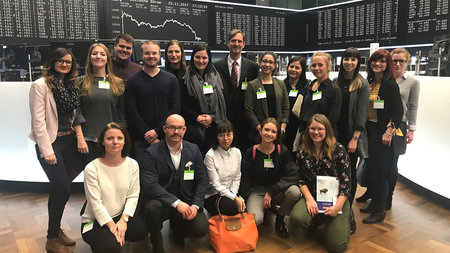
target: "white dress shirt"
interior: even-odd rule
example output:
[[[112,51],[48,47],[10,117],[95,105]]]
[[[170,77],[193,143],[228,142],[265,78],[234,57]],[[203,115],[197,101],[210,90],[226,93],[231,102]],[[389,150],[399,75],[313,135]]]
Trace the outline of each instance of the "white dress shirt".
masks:
[[[205,156],[204,162],[206,166],[209,178],[209,182],[210,186],[205,197],[207,198],[213,195],[218,194],[234,200],[239,189],[241,177],[241,155],[240,150],[234,147],[230,147],[227,151],[223,150],[219,145],[216,150],[210,149]]]
[[[242,57],[239,57],[239,59],[235,61],[238,63],[236,65],[238,74],[237,75],[237,79],[238,85],[239,87],[239,83],[241,72],[241,67]],[[230,75],[231,78],[232,69],[232,65],[234,61],[233,58],[232,60],[229,54],[227,57],[227,62]]]

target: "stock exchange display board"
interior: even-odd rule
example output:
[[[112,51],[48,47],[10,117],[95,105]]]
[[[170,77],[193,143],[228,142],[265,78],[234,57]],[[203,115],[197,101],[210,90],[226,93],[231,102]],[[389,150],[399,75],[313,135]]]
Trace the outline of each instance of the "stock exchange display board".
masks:
[[[99,30],[100,30],[99,11],[102,1],[96,0],[0,0],[0,43],[5,44],[16,44],[20,43],[35,44],[49,44],[50,41],[67,40],[78,40],[97,39],[100,37]]]

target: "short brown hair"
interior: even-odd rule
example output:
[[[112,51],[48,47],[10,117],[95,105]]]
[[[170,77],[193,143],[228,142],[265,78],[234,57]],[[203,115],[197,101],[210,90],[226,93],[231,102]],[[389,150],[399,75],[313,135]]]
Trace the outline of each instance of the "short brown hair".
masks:
[[[245,34],[242,30],[238,29],[234,29],[229,32],[228,41],[232,41],[230,40],[238,34],[241,33],[243,37],[244,43],[245,41]]]
[[[142,43],[141,47],[141,51],[143,52],[143,49],[144,45],[148,45],[149,44],[154,45],[158,47],[160,50],[160,46],[159,43],[153,40],[147,40],[149,41],[144,41],[146,42]]]
[[[114,46],[118,44],[120,39],[126,40],[125,41],[130,43],[134,43],[134,39],[131,35],[123,33],[121,34],[120,34],[116,36]]]
[[[272,117],[269,117],[267,118],[261,122],[262,123],[260,125],[262,130],[263,128],[266,124],[271,123],[275,125],[277,129],[277,136],[275,142],[274,140],[274,144],[281,144],[281,129],[280,125],[276,119]],[[262,139],[260,133],[259,134],[256,139],[256,143],[261,143],[262,141]]]
[[[104,157],[105,155],[105,147],[103,144],[104,139],[106,131],[110,130],[111,129],[117,129],[121,131],[123,133],[125,141],[124,146],[121,152],[121,156],[124,157],[128,156],[131,148],[131,142],[130,137],[125,127],[115,122],[109,122],[105,127],[98,138],[97,148],[98,150],[98,157]]]

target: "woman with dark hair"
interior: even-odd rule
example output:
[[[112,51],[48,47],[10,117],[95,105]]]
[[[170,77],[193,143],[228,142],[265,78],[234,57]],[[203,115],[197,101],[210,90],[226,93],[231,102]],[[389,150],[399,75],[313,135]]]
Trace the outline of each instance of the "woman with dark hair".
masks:
[[[296,166],[287,147],[280,144],[280,127],[276,119],[270,117],[261,122],[261,128],[259,131],[258,144],[248,149],[244,155],[242,163],[242,178],[240,191],[247,201],[247,212],[255,214],[255,221],[257,225],[263,224],[265,210],[270,209],[275,205],[281,205],[277,212],[275,226],[275,230],[278,235],[283,238],[289,238],[289,233],[284,218],[290,214],[292,208],[299,199],[301,194],[297,185],[298,175]]]
[[[88,146],[89,152],[84,158],[84,166],[97,157],[96,149],[99,135],[106,124],[113,121],[126,127],[124,98],[123,94],[125,89],[123,81],[114,74],[112,70],[112,59],[109,51],[107,47],[100,43],[95,43],[90,46],[86,63],[85,75],[80,77],[78,81],[81,91],[80,102],[80,106],[83,116],[86,121],[82,126],[85,140]]]
[[[349,239],[348,223],[349,211],[349,205],[348,198],[350,194],[351,183],[350,166],[350,162],[344,146],[336,142],[331,124],[325,115],[321,114],[314,114],[307,124],[307,127],[302,135],[302,143],[300,147],[298,159],[300,181],[299,179],[300,189],[303,196],[296,204],[291,213],[291,222],[294,227],[299,227],[305,229],[310,233],[320,234],[318,227],[322,224],[326,224],[324,233],[326,245],[330,252],[343,252],[347,247]],[[325,211],[319,214],[319,209],[317,201],[317,176],[325,176],[337,178],[339,182],[338,192],[336,201],[329,207],[324,207]],[[332,191],[328,187],[327,191]]]
[[[183,79],[184,82],[180,89],[182,99],[181,114],[186,121],[187,130],[185,135],[185,139],[198,145],[202,154],[204,156],[211,146],[211,141],[216,138],[216,125],[221,121],[226,119],[226,107],[223,92],[223,85],[221,77],[215,68],[211,61],[211,52],[209,48],[206,44],[197,44],[194,48],[191,55],[191,60],[193,63],[189,66]]]
[[[305,94],[302,105],[299,121],[299,133],[302,133],[307,127],[307,123],[314,114],[324,114],[332,124],[335,135],[337,130],[337,124],[341,109],[341,93],[338,87],[332,83],[332,82],[329,78],[329,74],[332,68],[331,55],[323,52],[315,52],[312,57],[310,67],[313,74],[316,77],[307,88]]]
[[[99,252],[109,253],[114,252],[120,252],[120,248],[124,245],[125,240],[134,242],[142,240],[147,237],[147,229],[144,222],[138,216],[134,216],[138,200],[140,190],[139,179],[139,167],[136,161],[131,158],[127,157],[129,153],[131,144],[129,135],[123,126],[115,122],[111,122],[106,125],[98,138],[98,158],[88,164],[85,169],[84,178],[84,186],[87,202],[82,214],[82,222],[81,229],[83,240],[90,245],[92,252],[98,253]]]
[[[289,60],[287,70],[288,68],[288,75],[284,81],[288,95],[289,99],[290,108],[289,119],[289,123],[286,128],[284,143],[293,153],[294,157],[296,152],[293,151],[293,144],[297,133],[298,127],[298,117],[292,113],[292,109],[296,101],[299,96],[304,96],[308,82],[306,78],[306,72],[307,68],[305,59],[301,56],[295,56]]]
[[[363,159],[368,158],[368,151],[367,134],[365,128],[367,117],[369,98],[369,86],[367,80],[362,77],[359,73],[361,56],[358,49],[352,47],[346,49],[343,53],[338,76],[334,81],[340,89],[342,96],[342,105],[339,120],[337,126],[339,134],[338,138],[338,142],[345,145],[350,158],[351,174],[351,188],[350,195],[348,199],[351,208],[357,187],[356,166],[358,158]],[[354,219],[353,210],[350,208],[351,234],[356,231],[356,223]]]
[[[184,49],[180,42],[177,40],[170,40],[165,50],[165,59],[166,63],[165,66],[165,70],[175,75],[180,83],[182,83],[182,79],[186,72],[187,66],[186,67],[185,53]]]
[[[219,208],[220,208],[220,212],[226,215],[235,215],[240,212],[243,212],[245,208],[245,203],[243,198],[238,195],[241,178],[241,154],[238,148],[233,147],[234,133],[232,124],[227,120],[220,122],[217,126],[217,137],[210,150],[206,153],[204,161],[208,172],[210,186],[205,198],[205,209],[212,215],[217,215],[218,211],[216,207],[216,202],[219,197],[221,197]]]
[[[258,137],[261,126],[261,122],[270,117],[274,118],[281,123],[281,131],[283,135],[285,133],[287,124],[289,121],[289,100],[286,88],[282,81],[274,77],[277,71],[277,56],[272,52],[266,52],[261,55],[259,63],[261,72],[259,77],[249,82],[245,95],[245,102],[244,107],[247,119],[250,125],[249,137],[251,142],[255,143],[255,139]]]
[[[60,228],[64,208],[70,196],[70,185],[83,168],[79,162],[81,157],[79,153],[87,153],[87,147],[84,141],[81,125],[84,121],[79,108],[79,91],[75,83],[77,74],[75,58],[70,50],[63,48],[56,48],[45,64],[42,73],[42,77],[32,83],[29,95],[32,131],[29,137],[35,142],[37,157],[50,182],[50,190],[48,202],[48,225],[46,249],[48,252],[63,253],[73,251],[66,246],[74,246],[76,242],[68,238]],[[74,129],[76,134],[75,138]]]
[[[393,64],[391,55],[387,50],[381,49],[372,54],[367,63],[367,78],[370,84],[370,90],[368,116],[366,127],[368,138],[369,157],[368,162],[368,166],[370,173],[370,181],[369,186],[372,196],[371,204],[366,208],[360,210],[371,214],[367,217],[362,221],[367,224],[376,223],[383,221],[385,217],[385,210],[388,192],[388,180],[394,159],[394,146],[392,142],[393,135],[399,134],[398,128],[402,120],[403,114],[403,107],[398,85],[393,78]]]

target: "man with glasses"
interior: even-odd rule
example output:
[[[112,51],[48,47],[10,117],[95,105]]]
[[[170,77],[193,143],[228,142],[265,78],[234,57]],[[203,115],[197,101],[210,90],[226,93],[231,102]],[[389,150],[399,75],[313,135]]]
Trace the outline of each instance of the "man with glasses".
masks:
[[[176,242],[184,246],[184,237],[203,237],[208,231],[208,222],[203,211],[204,197],[209,184],[206,169],[198,146],[183,140],[186,129],[184,118],[177,114],[172,114],[167,119],[163,128],[166,137],[159,142],[149,147],[146,151],[145,157],[140,168],[141,174],[141,192],[143,196],[143,207],[142,211],[150,233],[154,253],[165,252],[161,231],[164,221],[168,219]]]
[[[221,76],[223,80],[224,88],[223,92],[226,105],[227,118],[234,125],[236,136],[236,145],[243,154],[250,145],[251,145],[248,140],[248,131],[249,129],[247,120],[242,120],[242,116],[245,115],[244,110],[245,91],[247,87],[247,83],[258,77],[258,65],[254,62],[246,58],[242,57],[242,51],[245,46],[245,35],[243,31],[235,29],[229,32],[229,37],[227,43],[230,51],[228,56],[216,62],[214,65]]]
[[[145,149],[150,145],[158,142],[164,137],[163,126],[164,122],[168,115],[180,112],[180,92],[177,78],[172,74],[166,71],[159,69],[158,64],[160,57],[160,47],[158,43],[154,41],[147,41],[142,44],[142,54],[144,65],[143,69],[131,76],[127,81],[127,86],[125,92],[125,97],[126,115],[129,126],[130,133],[134,140],[135,159],[140,163],[143,157]]]

